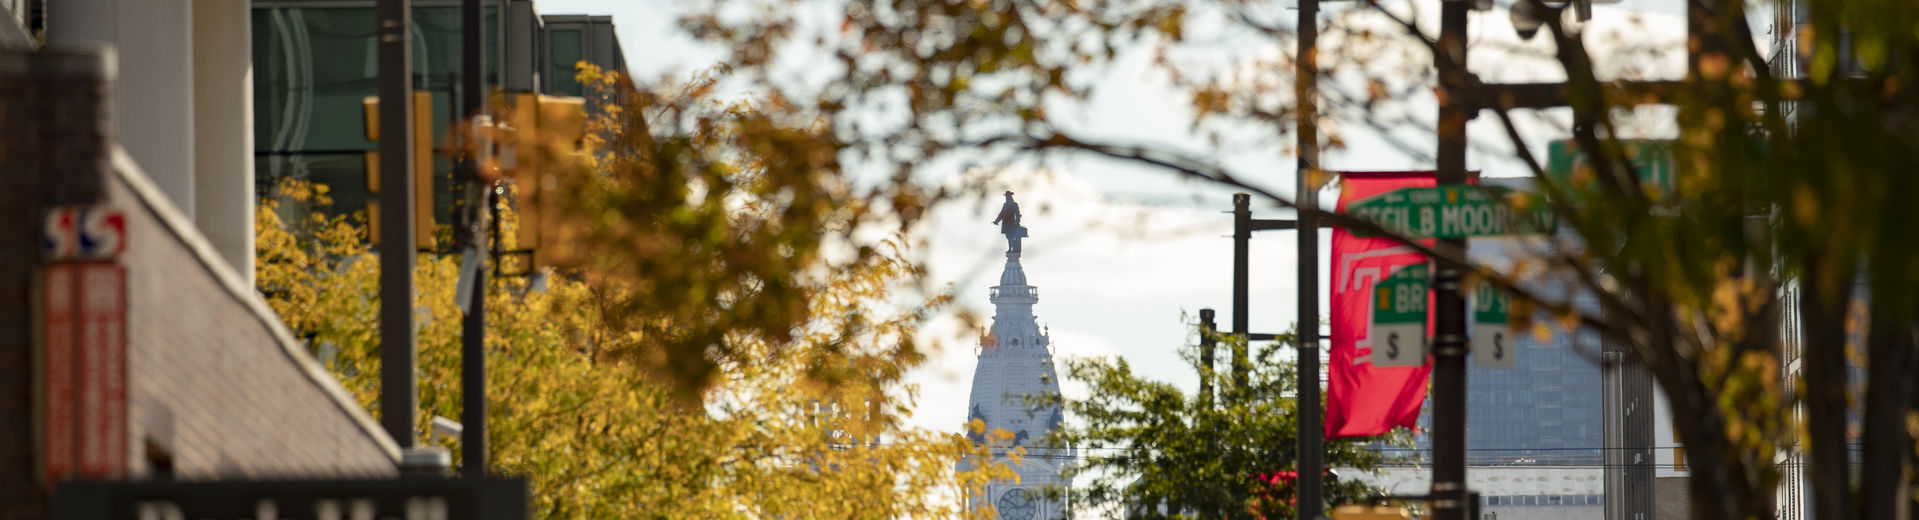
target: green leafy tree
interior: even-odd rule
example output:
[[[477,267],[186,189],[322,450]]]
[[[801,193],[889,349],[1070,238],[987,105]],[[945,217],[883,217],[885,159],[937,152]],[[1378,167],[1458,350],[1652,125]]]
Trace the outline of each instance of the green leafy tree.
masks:
[[[1279,358],[1291,346],[1284,343],[1267,343],[1257,349],[1245,387],[1236,385],[1231,377],[1218,377],[1187,348],[1183,356],[1203,380],[1217,381],[1218,396],[1188,394],[1169,383],[1141,378],[1124,359],[1080,358],[1068,360],[1068,378],[1086,383],[1089,395],[1084,399],[1061,399],[1074,421],[1050,441],[1079,448],[1085,456],[1068,473],[1081,478],[1068,493],[1076,507],[1098,512],[1123,512],[1136,517],[1229,518],[1290,518],[1296,516],[1297,434],[1294,363]],[[1348,438],[1326,442],[1326,466],[1371,471],[1385,459],[1379,452],[1366,449],[1367,439]],[[1328,480],[1322,500],[1332,504],[1362,503],[1373,490],[1355,478]]]

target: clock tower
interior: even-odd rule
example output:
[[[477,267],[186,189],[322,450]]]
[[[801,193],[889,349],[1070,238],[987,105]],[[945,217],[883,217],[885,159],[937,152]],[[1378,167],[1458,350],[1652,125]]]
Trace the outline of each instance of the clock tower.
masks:
[[[1049,334],[1038,325],[1033,310],[1039,296],[1037,288],[1029,284],[1020,263],[1021,241],[1028,233],[1020,223],[1020,212],[1009,191],[996,222],[1008,240],[1006,262],[998,284],[990,288],[989,297],[995,308],[991,330],[981,339],[969,403],[968,422],[983,421],[985,432],[967,432],[976,444],[992,444],[996,463],[1009,465],[1019,479],[993,482],[973,504],[991,503],[1003,520],[1050,520],[1066,518],[1064,489],[1069,483],[1062,473],[1077,454],[1072,448],[1048,446],[1047,437],[1060,429],[1064,417],[1060,406],[1036,402],[1039,398],[1059,395],[1059,386]],[[1025,451],[1016,465],[1009,456],[1017,448]],[[1006,437],[991,435],[1001,430]]]

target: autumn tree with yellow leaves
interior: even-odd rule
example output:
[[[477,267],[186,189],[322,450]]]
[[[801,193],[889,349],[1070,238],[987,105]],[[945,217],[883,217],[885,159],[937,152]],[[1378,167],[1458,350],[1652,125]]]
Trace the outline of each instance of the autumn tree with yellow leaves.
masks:
[[[555,142],[525,153],[512,198],[500,200],[506,250],[516,249],[517,204],[539,205],[548,224],[566,225],[578,258],[539,277],[497,277],[487,284],[489,437],[494,471],[529,477],[536,515],[549,518],[942,518],[986,514],[991,508],[970,509],[963,496],[991,479],[1011,477],[1003,466],[958,463],[985,454],[962,435],[907,428],[916,394],[901,378],[927,358],[913,338],[917,325],[951,301],[944,293],[922,290],[921,272],[892,228],[867,233],[872,201],[883,196],[890,211],[914,211],[909,191],[856,195],[833,166],[820,137],[775,121],[748,104],[710,105],[695,94],[668,99],[639,97],[614,76],[589,70],[582,76],[613,101],[601,107],[583,152]],[[258,212],[258,283],[270,304],[366,408],[378,414],[377,264],[359,215],[326,217],[327,187],[294,183],[282,187],[287,205],[267,200]],[[416,276],[421,432],[433,416],[460,416],[460,309],[453,298],[461,260],[456,255],[420,254]],[[534,268],[507,258],[508,271]]]

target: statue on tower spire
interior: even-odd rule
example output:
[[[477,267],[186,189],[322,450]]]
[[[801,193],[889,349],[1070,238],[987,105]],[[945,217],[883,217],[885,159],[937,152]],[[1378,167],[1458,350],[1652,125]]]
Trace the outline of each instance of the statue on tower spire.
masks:
[[[1009,252],[1016,253],[1021,251],[1021,238],[1027,236],[1027,230],[1019,224],[1021,215],[1018,204],[1013,199],[1014,192],[1007,190],[1004,194],[1005,200],[996,218],[993,223],[1001,226],[1002,234],[1007,236],[1009,243]]]

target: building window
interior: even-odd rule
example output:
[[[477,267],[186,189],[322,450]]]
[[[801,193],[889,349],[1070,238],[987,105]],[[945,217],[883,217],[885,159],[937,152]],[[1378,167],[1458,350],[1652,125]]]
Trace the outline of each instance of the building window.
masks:
[[[585,59],[584,39],[582,31],[577,29],[556,29],[548,31],[549,55],[550,67],[548,73],[551,90],[555,95],[570,96],[584,96],[584,87],[576,78],[576,64]]]

